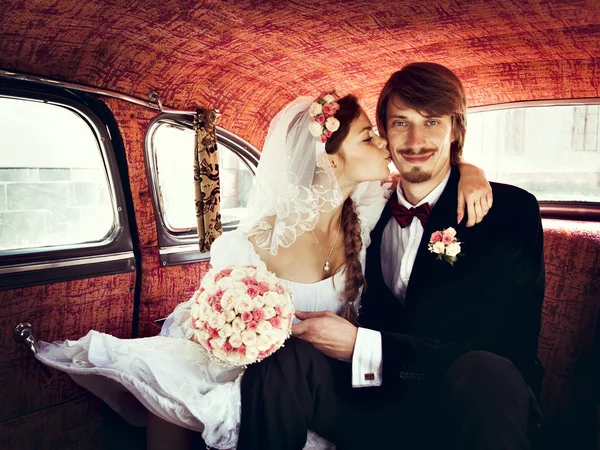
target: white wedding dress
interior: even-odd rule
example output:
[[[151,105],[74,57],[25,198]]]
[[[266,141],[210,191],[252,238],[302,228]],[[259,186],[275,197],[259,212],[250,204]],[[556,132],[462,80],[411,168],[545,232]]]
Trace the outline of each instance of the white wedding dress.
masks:
[[[79,340],[50,343],[40,342],[37,357],[42,363],[67,373],[78,383],[102,399],[133,425],[142,426],[146,423],[147,410],[172,423],[201,432],[206,445],[219,449],[231,449],[237,446],[241,408],[240,382],[243,369],[223,367],[209,362],[204,348],[188,339],[193,334],[188,320],[191,303],[187,301],[179,305],[167,319],[159,336],[136,339],[120,339],[93,330]],[[329,278],[310,284],[280,280],[292,289],[294,308],[306,311],[330,310],[337,313],[341,304],[339,299],[344,287],[344,272]],[[251,264],[261,268],[266,267],[242,231],[232,231],[224,234],[215,241],[211,249],[211,265],[217,269],[234,264]],[[360,184],[352,196],[361,224],[362,248],[360,256],[363,267],[370,232],[375,225],[386,200],[388,190],[381,187],[378,182]],[[334,447],[316,434],[310,432],[305,449],[325,449]]]

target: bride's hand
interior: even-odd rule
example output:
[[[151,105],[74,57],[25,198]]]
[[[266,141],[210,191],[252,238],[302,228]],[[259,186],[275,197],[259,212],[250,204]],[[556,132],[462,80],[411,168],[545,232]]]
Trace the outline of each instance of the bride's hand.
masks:
[[[481,222],[492,206],[493,200],[493,196],[491,187],[483,171],[476,166],[466,163],[459,164],[460,178],[458,190],[457,224],[463,220],[466,205],[468,216],[466,226],[469,227]]]

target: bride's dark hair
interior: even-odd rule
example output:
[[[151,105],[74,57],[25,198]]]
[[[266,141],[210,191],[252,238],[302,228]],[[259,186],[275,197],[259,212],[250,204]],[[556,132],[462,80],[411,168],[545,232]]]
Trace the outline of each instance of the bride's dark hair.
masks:
[[[341,222],[344,232],[345,262],[338,270],[345,269],[346,278],[344,296],[346,303],[341,316],[355,325],[358,321],[354,302],[357,298],[361,289],[366,283],[359,257],[362,244],[359,221],[351,198],[349,196],[344,203],[341,216]],[[356,97],[352,95],[347,95],[337,100],[341,108],[334,114],[340,123],[339,129],[331,135],[325,146],[326,154],[336,154],[349,132],[352,122],[360,116],[361,110]]]

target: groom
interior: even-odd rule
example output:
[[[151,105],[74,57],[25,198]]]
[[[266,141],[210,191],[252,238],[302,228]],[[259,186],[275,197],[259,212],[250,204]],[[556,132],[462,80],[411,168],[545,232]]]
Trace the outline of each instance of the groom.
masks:
[[[529,449],[530,418],[537,405],[530,386],[539,386],[536,356],[544,288],[543,234],[537,201],[532,195],[516,187],[492,183],[494,206],[481,224],[471,228],[456,223],[458,171],[466,130],[466,97],[461,81],[449,69],[433,63],[414,63],[393,74],[381,92],[377,108],[378,131],[387,138],[392,158],[403,179],[387,204],[371,236],[366,265],[367,288],[363,295],[358,328],[330,312],[297,313],[302,322],[292,331],[299,339],[290,339],[285,347],[263,362],[249,367],[242,378],[242,421],[238,449],[302,449],[309,428],[344,449],[369,448]]]

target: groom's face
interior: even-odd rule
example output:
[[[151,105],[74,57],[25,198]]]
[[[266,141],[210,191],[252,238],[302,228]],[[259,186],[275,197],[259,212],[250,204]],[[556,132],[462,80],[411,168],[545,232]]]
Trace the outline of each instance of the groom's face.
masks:
[[[406,105],[399,98],[391,98],[388,103],[386,120],[388,145],[392,159],[404,181],[410,183],[441,182],[449,169],[450,163],[450,148],[452,140],[452,120],[450,115],[434,116],[429,116]]]

